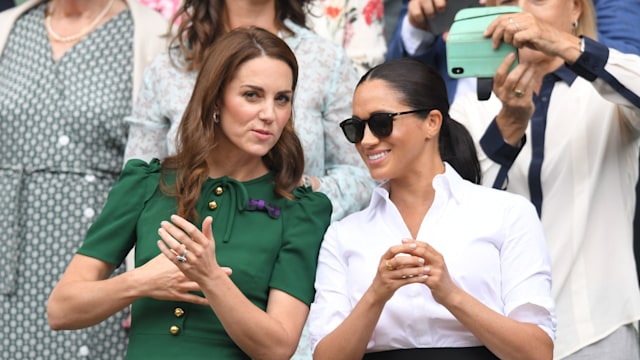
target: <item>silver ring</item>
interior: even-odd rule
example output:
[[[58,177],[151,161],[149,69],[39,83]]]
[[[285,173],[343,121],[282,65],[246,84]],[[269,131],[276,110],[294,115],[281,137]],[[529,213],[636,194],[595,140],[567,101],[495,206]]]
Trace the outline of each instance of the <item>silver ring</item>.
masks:
[[[187,252],[186,248],[182,254],[183,255],[177,255],[176,257],[177,261],[185,263],[187,260],[186,256],[188,251]]]

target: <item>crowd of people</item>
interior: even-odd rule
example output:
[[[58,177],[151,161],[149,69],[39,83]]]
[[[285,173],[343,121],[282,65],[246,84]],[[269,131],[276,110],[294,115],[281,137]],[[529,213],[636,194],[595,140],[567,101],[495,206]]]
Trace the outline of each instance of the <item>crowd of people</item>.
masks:
[[[495,75],[489,100],[477,99],[474,78],[451,79],[446,72],[446,30],[436,30],[434,20],[447,14],[447,0],[260,0],[24,0],[0,2],[0,211],[5,219],[0,258],[0,359],[171,359],[175,358],[266,359],[589,359],[640,360],[640,290],[634,244],[640,147],[640,40],[631,28],[640,18],[640,6],[620,0],[492,0],[469,2],[469,6],[519,6],[522,12],[499,15],[483,32],[494,48],[505,42],[518,50],[503,60]]]

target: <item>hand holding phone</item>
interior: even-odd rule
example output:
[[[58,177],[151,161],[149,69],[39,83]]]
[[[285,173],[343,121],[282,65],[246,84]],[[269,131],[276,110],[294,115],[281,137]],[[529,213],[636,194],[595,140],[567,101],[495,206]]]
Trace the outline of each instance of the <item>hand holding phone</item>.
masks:
[[[499,16],[506,13],[513,13],[522,12],[521,8],[513,6],[499,6],[495,7],[465,8],[458,12],[450,29],[446,43],[447,68],[449,76],[453,78],[475,77],[480,78],[492,78],[500,65],[508,54],[513,52],[517,53],[517,48],[502,42],[497,49],[493,49],[492,38],[484,37],[484,32],[488,25]],[[512,65],[512,69],[517,65],[517,61]]]

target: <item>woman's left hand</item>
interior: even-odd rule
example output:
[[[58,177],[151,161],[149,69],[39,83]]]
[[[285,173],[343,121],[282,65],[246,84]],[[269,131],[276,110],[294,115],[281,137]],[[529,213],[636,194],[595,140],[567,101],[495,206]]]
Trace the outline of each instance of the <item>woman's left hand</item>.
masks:
[[[209,279],[215,271],[221,271],[230,276],[231,270],[228,268],[224,268],[219,265],[216,258],[215,247],[215,242],[212,231],[212,219],[209,215],[203,220],[202,227],[202,231],[188,221],[181,217],[173,214],[170,219],[173,223],[166,221],[162,222],[158,233],[162,239],[158,241],[158,246],[164,255],[177,265],[180,270],[190,279],[200,284]]]
[[[450,300],[459,290],[458,286],[454,283],[449,274],[446,264],[442,255],[431,246],[425,242],[409,239],[404,239],[402,243],[408,243],[413,242],[417,245],[416,249],[411,252],[412,255],[420,257],[425,260],[425,269],[424,273],[427,275],[427,279],[423,282],[428,286],[432,293],[433,298],[439,303],[445,306]]]

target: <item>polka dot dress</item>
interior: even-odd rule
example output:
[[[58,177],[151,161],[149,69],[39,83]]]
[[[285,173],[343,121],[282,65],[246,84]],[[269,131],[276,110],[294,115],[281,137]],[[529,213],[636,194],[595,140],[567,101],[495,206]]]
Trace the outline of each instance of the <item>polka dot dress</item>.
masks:
[[[124,357],[127,343],[126,333],[120,324],[126,314],[121,312],[98,325],[87,329],[55,332],[49,329],[46,314],[46,303],[50,293],[83,240],[86,231],[102,208],[109,190],[120,172],[127,131],[122,119],[131,112],[133,53],[133,24],[129,10],[120,13],[68,50],[60,60],[54,62],[44,26],[44,5],[40,5],[22,16],[16,23],[0,58],[0,218],[3,224],[0,239],[0,359],[120,359]]]

